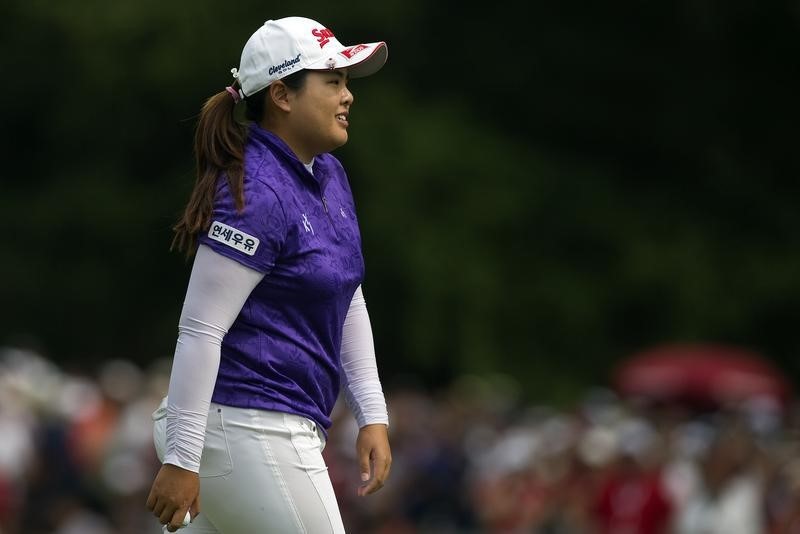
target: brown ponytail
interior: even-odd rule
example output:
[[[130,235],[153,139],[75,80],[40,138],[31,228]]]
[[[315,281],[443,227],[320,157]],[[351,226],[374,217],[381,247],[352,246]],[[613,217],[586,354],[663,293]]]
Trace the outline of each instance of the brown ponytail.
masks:
[[[243,189],[243,157],[246,127],[235,120],[234,113],[235,101],[227,91],[221,91],[208,99],[203,105],[195,131],[194,148],[196,163],[196,182],[183,213],[173,228],[175,234],[170,248],[185,252],[188,258],[194,253],[198,233],[208,229],[212,212],[217,179],[223,171],[227,176],[231,193],[235,200],[236,209],[242,210],[244,206]]]
[[[195,133],[194,149],[196,158],[196,182],[183,213],[173,228],[174,235],[170,250],[177,249],[186,253],[187,258],[193,255],[199,232],[209,229],[218,176],[222,173],[226,173],[237,211],[244,209],[243,184],[243,158],[247,127],[235,119],[235,101],[226,89],[209,98],[202,107]],[[262,122],[266,112],[266,98],[268,87],[244,98],[244,116],[247,121]],[[299,91],[304,87],[308,71],[302,70],[291,74],[281,80],[290,90]],[[235,81],[234,90],[240,88]]]

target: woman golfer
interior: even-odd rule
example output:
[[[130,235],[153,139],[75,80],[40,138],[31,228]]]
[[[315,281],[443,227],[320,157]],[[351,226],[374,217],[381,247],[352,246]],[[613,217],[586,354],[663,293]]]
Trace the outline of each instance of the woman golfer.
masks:
[[[387,433],[388,416],[376,365],[371,327],[361,286],[364,270],[358,221],[346,173],[330,152],[346,142],[353,98],[347,80],[376,73],[387,59],[385,42],[343,46],[326,26],[308,18],[290,17],[266,22],[245,43],[233,84],[204,103],[196,131],[197,182],[176,228],[174,246],[195,255],[183,308],[167,397],[154,415],[156,448],[163,463],[153,483],[146,505],[171,533],[181,527],[188,511],[192,519],[185,533],[255,534],[345,532],[322,452],[340,387],[358,422],[357,455],[363,483],[356,491],[363,496],[381,488],[390,472],[391,456]],[[235,121],[234,109],[242,101],[248,126]]]

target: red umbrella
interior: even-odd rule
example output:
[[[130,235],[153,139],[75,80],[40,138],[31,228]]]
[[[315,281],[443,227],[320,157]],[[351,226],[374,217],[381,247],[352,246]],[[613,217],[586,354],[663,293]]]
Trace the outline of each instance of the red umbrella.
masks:
[[[761,354],[740,347],[720,345],[697,344],[693,345],[663,345],[635,354],[622,362],[615,370],[613,376],[614,387],[623,395],[641,397],[662,401],[685,401],[693,404],[712,405],[724,405],[756,397],[769,397],[784,405],[791,393],[791,386],[780,370]]]

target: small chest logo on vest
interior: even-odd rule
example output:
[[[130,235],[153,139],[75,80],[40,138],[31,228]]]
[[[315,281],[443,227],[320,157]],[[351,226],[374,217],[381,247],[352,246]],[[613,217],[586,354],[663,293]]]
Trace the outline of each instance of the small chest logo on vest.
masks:
[[[348,217],[346,213],[342,207],[340,207],[340,213],[342,217],[347,219]]]
[[[302,223],[304,228],[307,233],[309,232],[313,234],[314,234],[314,230],[306,214],[304,213],[303,212],[301,221]]]

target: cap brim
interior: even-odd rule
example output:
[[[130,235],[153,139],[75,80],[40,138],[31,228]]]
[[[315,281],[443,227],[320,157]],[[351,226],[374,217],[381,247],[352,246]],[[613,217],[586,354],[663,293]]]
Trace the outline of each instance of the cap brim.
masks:
[[[305,67],[310,70],[325,70],[348,69],[348,78],[356,78],[368,76],[380,70],[386,62],[388,57],[388,49],[385,42],[376,42],[344,47],[335,53],[333,57],[320,60]]]

